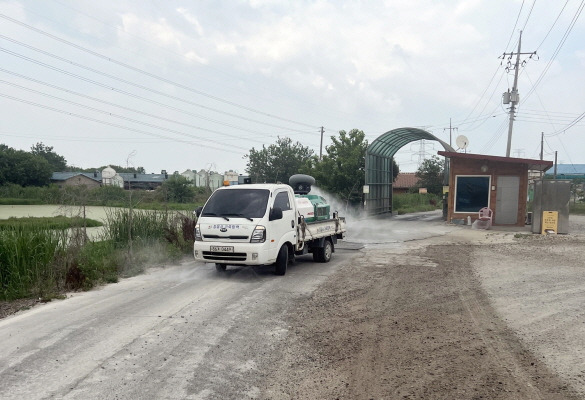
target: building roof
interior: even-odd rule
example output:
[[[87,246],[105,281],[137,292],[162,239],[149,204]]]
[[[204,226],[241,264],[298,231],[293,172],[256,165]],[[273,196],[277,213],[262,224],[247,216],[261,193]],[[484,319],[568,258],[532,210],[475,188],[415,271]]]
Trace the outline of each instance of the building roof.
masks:
[[[169,174],[155,174],[125,173],[117,173],[122,177],[125,182],[163,182],[167,179]]]
[[[151,183],[158,182],[163,182],[167,179],[169,175],[161,174],[117,173],[122,177],[125,182],[147,182]],[[102,173],[100,172],[93,173],[83,172],[53,172],[51,179],[53,181],[64,181],[76,176],[81,175],[94,180],[98,182],[102,182]]]
[[[445,157],[450,158],[470,159],[479,160],[484,160],[494,162],[521,164],[527,164],[528,170],[545,171],[553,166],[553,161],[518,158],[496,156],[477,154],[439,151],[438,154]]]
[[[95,173],[75,172],[54,172],[52,175],[51,180],[56,181],[65,181],[73,177],[81,175],[101,183],[101,173],[93,174]]]
[[[397,176],[395,181],[393,185],[394,188],[409,188],[416,187],[417,184],[419,179],[418,179],[415,174],[417,173],[411,172],[404,173],[400,172]]]
[[[585,164],[557,164],[556,169],[557,175],[585,175]],[[549,170],[546,175],[552,175],[554,172],[554,170]]]

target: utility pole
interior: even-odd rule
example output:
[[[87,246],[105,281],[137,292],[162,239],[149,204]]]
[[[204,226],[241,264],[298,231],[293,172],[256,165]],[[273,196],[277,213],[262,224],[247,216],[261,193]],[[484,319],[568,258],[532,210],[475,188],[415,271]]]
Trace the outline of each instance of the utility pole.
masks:
[[[543,156],[544,142],[544,134],[545,133],[541,132],[541,147],[540,156],[540,160],[543,160]],[[542,180],[544,173],[543,171],[540,171],[540,179]]]
[[[452,146],[452,131],[455,130],[455,131],[459,129],[457,127],[453,128],[451,122],[451,117],[450,119],[450,123],[449,128],[443,128],[444,131],[448,129],[449,131],[449,145]]]
[[[322,158],[322,153],[323,141],[324,127],[322,126],[320,131],[321,135],[320,148],[320,152],[319,159],[321,162]]]
[[[502,58],[508,56],[510,60],[514,56],[516,56],[516,60],[514,65],[515,75],[514,80],[513,87],[511,92],[504,93],[504,104],[508,104],[511,103],[509,115],[509,123],[507,145],[506,153],[506,157],[510,157],[511,143],[514,119],[516,106],[519,102],[519,97],[517,84],[520,64],[520,55],[524,54],[528,54],[533,55],[537,52],[525,53],[521,53],[521,47],[522,31],[520,31],[520,35],[518,45],[518,51],[515,53],[504,53]],[[510,62],[509,61],[507,69],[511,68],[510,67]]]

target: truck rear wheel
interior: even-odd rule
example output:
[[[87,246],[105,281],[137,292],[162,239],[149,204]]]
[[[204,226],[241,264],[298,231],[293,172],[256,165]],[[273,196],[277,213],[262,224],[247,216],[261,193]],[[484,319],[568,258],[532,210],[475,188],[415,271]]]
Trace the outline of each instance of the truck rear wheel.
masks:
[[[225,264],[220,263],[216,263],[215,266],[217,271],[220,272],[225,271],[227,267],[227,265]]]
[[[275,274],[278,275],[285,275],[287,270],[288,262],[289,259],[288,248],[286,244],[285,244],[280,248],[275,264]]]
[[[333,250],[333,246],[330,240],[326,239],[325,240],[322,248],[315,248],[313,251],[313,260],[317,262],[319,262],[326,263],[330,261],[332,256]]]

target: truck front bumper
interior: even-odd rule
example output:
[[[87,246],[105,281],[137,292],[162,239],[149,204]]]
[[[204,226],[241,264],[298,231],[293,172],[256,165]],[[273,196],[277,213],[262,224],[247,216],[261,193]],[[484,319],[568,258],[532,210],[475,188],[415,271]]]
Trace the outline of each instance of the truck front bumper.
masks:
[[[265,243],[240,243],[212,242],[196,241],[194,244],[194,258],[198,261],[234,265],[265,265],[275,263],[275,257],[270,256],[270,252]]]

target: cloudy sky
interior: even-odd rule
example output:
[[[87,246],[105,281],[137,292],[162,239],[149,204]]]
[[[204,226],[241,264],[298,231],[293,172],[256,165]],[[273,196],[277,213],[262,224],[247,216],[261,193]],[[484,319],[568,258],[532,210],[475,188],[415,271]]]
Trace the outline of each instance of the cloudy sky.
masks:
[[[508,105],[502,104],[502,94],[514,86],[514,60],[502,54],[516,52],[521,31],[522,39],[518,88],[520,99],[512,136],[511,156],[539,159],[542,132],[544,136],[544,158],[552,161],[556,150],[559,163],[585,163],[585,18],[581,16],[584,0],[443,0],[350,0],[100,0],[0,0],[0,142],[17,149],[27,150],[38,141],[52,147],[72,165],[85,168],[109,164],[142,166],[149,172],[209,169],[245,173],[248,150],[275,143],[278,137],[289,137],[320,153],[321,126],[324,130],[323,150],[340,130],[362,129],[370,143],[387,131],[403,127],[421,127],[447,142],[463,134],[470,141],[466,152],[505,156],[509,122]],[[437,142],[416,142],[404,147],[396,157],[402,171],[416,171],[419,161],[443,149]]]

